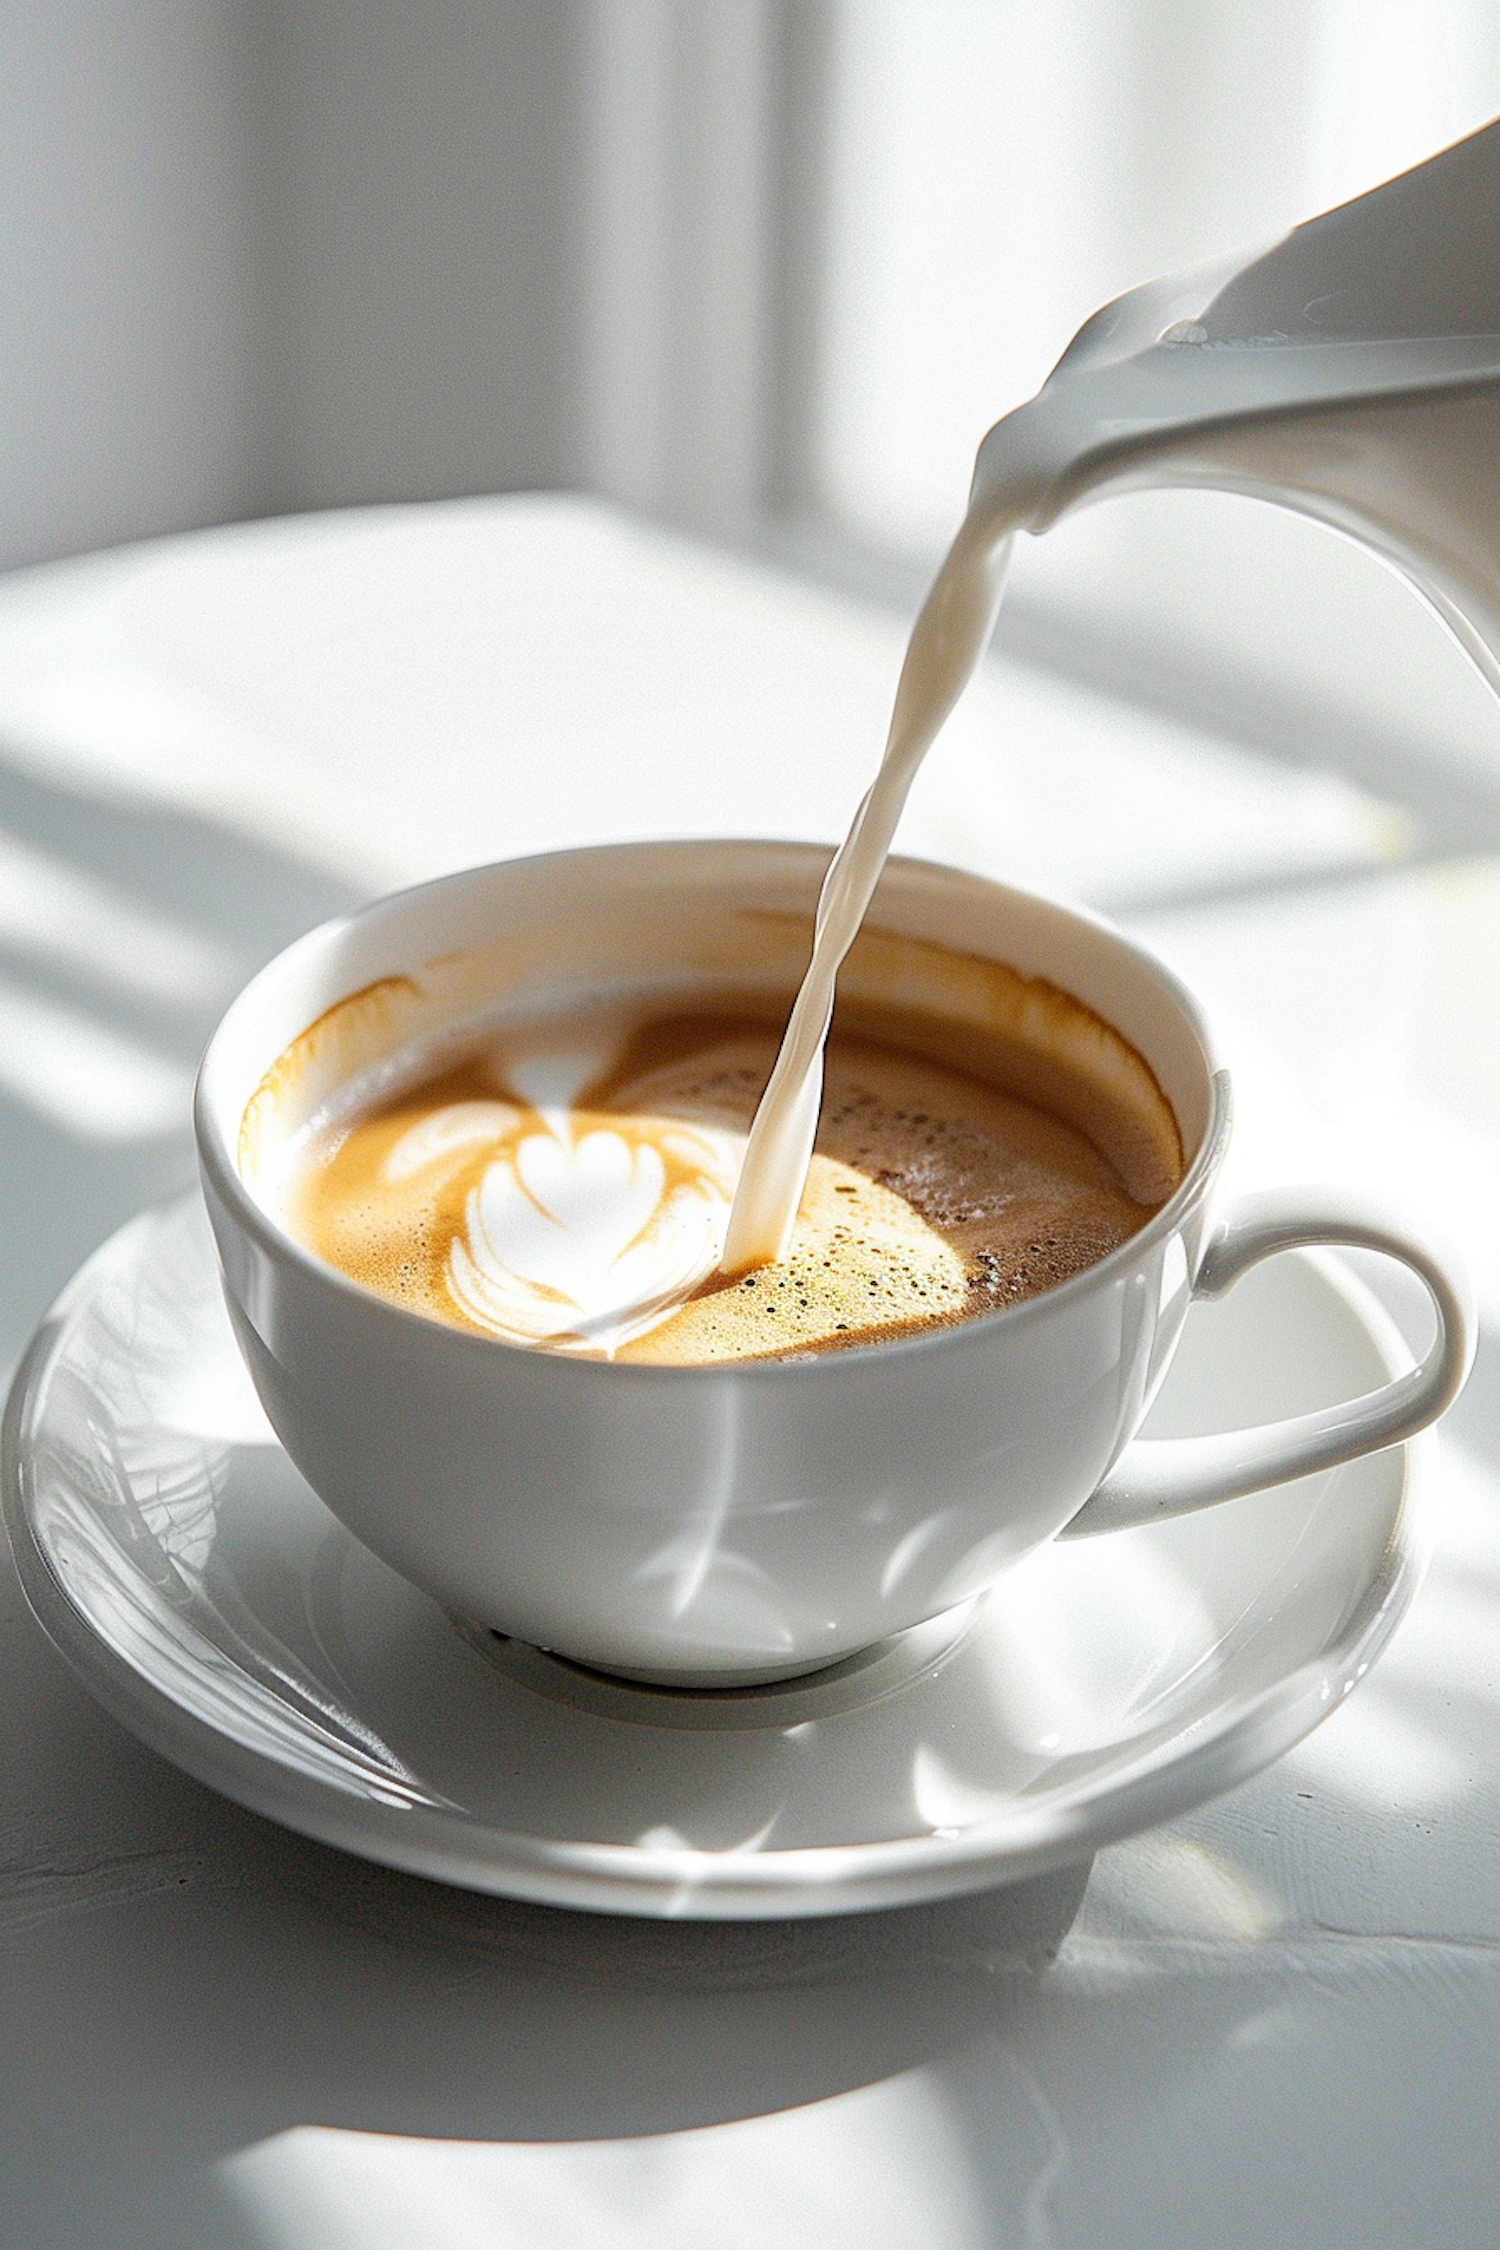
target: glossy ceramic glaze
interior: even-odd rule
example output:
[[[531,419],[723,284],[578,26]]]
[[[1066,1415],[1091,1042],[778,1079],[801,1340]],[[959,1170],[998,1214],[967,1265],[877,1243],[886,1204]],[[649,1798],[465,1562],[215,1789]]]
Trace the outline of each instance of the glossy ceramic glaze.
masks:
[[[708,1695],[624,1685],[462,1624],[377,1559],[322,1506],[273,1438],[233,1345],[202,1211],[185,1201],[137,1220],[91,1260],[43,1328],[11,1396],[4,1500],[21,1575],[36,1615],[102,1702],[157,1749],[242,1802],[349,1851],[481,1890],[638,1914],[719,1917],[827,1914],[954,1894],[1064,1865],[1238,1782],[1305,1734],[1366,1671],[1415,1589],[1426,1545],[1412,1480],[1420,1449],[1402,1448],[1181,1520],[1040,1549],[987,1598],[812,1681]],[[1320,1397],[1379,1385],[1406,1357],[1386,1318],[1332,1257],[1295,1255],[1260,1270],[1220,1306],[1197,1306],[1149,1426],[1165,1438],[1303,1410]]]
[[[1500,420],[1500,122],[1494,122],[1392,180],[1299,226],[1267,249],[1147,283],[1100,309],[1084,324],[1038,396],[1003,419],[986,437],[976,464],[970,523],[1043,532],[1073,507],[1133,488],[1207,487],[1265,500],[1331,525],[1391,563],[1429,603],[1494,691],[1500,692],[1500,544],[1495,537]]]
[[[1136,1236],[1093,1268],[1019,1306],[899,1342],[792,1360],[687,1368],[589,1361],[503,1344],[397,1309],[310,1256],[278,1224],[242,1150],[246,1109],[277,1057],[346,996],[379,990],[376,1052],[508,1006],[620,992],[669,992],[799,964],[826,854],[810,846],[694,843],[611,847],[476,870],[403,894],[313,932],[259,974],[210,1043],[195,1113],[203,1178],[235,1329],[266,1410],[288,1453],[331,1509],[383,1559],[447,1605],[517,1639],[611,1671],[699,1687],[786,1677],[837,1661],[968,1600],[1071,1520],[1113,1467],[1091,1521],[1114,1524],[1203,1504],[1406,1437],[1440,1412],[1464,1375],[1470,1343],[1459,1291],[1437,1258],[1371,1213],[1294,1199],[1229,1217],[1208,1245],[1211,1194],[1227,1136],[1227,1088],[1192,1000],[1154,959],[1088,915],[945,868],[893,861],[877,890],[872,923],[1051,979],[1106,1016],[1147,1059],[1178,1115],[1189,1164],[1181,1189]],[[1346,1406],[1336,1392],[1299,1424],[1120,1458],[1166,1368],[1196,1283],[1212,1293],[1285,1244],[1319,1239],[1375,1245],[1415,1265],[1435,1296],[1439,1337],[1422,1369]],[[339,1041],[314,1049],[261,1130],[261,1164],[350,1063]]]

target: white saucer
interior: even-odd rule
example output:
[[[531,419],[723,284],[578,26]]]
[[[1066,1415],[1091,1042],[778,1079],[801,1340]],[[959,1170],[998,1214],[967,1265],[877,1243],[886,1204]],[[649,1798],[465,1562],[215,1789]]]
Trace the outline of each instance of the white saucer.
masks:
[[[631,1914],[725,1918],[820,1914],[909,1903],[1035,1875],[1196,1804],[1256,1771],[1303,1736],[1368,1667],[1412,1596],[1424,1557],[1410,1447],[1158,1527],[1056,1544],[1027,1559],[984,1601],[808,1680],[731,1694],[686,1694],[617,1683],[457,1623],[363,1548],[322,1506],[273,1440],[230,1337],[205,1220],[187,1199],[141,1216],[90,1259],[47,1320],[15,1382],[6,1421],[4,1504],[21,1577],[37,1618],[105,1706],[158,1751],[243,1804],[350,1852],[478,1890]],[[1282,1257],[1244,1279],[1220,1306],[1196,1308],[1150,1429],[1175,1435],[1267,1419],[1375,1386],[1406,1358],[1384,1314],[1337,1259],[1321,1253]]]

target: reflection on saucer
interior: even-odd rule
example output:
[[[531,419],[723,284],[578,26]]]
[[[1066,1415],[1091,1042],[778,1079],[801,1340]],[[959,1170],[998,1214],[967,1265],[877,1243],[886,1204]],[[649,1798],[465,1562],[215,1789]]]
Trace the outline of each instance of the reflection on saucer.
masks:
[[[44,1625],[105,1705],[189,1771],[250,1806],[354,1853],[481,1890],[648,1916],[787,1917],[928,1900],[1061,1867],[1239,1781],[1304,1735],[1373,1659],[1411,1597],[1424,1551],[1412,1480],[1424,1443],[1159,1526],[1048,1546],[1019,1563],[987,1599],[801,1682],[704,1696],[613,1681],[462,1627],[368,1552],[330,1516],[270,1437],[227,1327],[207,1225],[194,1197],[137,1219],[91,1260],[37,1340],[12,1399],[13,1463],[4,1498],[27,1595]],[[1330,1254],[1270,1262],[1216,1306],[1195,1309],[1149,1429],[1177,1433],[1231,1427],[1377,1384],[1391,1371],[1394,1350],[1382,1315]]]

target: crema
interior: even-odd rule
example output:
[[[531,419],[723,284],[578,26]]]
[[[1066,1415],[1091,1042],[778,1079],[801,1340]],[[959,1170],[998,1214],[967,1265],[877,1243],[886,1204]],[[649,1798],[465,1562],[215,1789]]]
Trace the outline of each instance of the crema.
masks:
[[[455,1050],[407,1058],[372,1089],[354,1085],[308,1126],[288,1176],[285,1221],[310,1250],[393,1303],[510,1343],[625,1360],[694,1364],[846,1349],[974,1317],[1031,1296],[1105,1257],[1140,1227],[1182,1174],[1175,1118],[1131,1049],[1097,1018],[1098,1034],[1134,1061],[1133,1101],[1106,1082],[1047,1068],[936,1018],[867,1005],[842,1012],[827,1047],[821,1122],[791,1235],[777,1263],[731,1276],[720,1265],[749,1126],[773,1068],[785,998],[739,993],[717,1005],[711,993],[677,1006],[611,1004],[493,1030]]]

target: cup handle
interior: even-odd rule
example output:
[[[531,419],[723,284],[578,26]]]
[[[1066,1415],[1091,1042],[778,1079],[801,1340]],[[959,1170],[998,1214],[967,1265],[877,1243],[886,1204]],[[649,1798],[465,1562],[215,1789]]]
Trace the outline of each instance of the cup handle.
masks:
[[[1472,1362],[1475,1342],[1471,1296],[1455,1262],[1360,1199],[1319,1189],[1293,1189],[1252,1194],[1236,1203],[1209,1239],[1194,1286],[1194,1298],[1218,1298],[1252,1267],[1281,1250],[1314,1245],[1361,1248],[1386,1254],[1414,1271],[1429,1291],[1436,1318],[1436,1336],[1422,1362],[1371,1393],[1291,1418],[1213,1436],[1134,1440],[1060,1536],[1089,1536],[1182,1515],[1396,1445],[1436,1421],[1462,1388]]]

